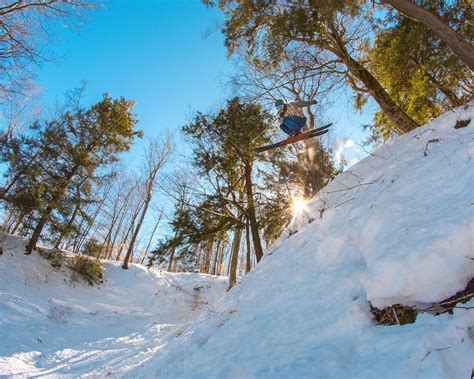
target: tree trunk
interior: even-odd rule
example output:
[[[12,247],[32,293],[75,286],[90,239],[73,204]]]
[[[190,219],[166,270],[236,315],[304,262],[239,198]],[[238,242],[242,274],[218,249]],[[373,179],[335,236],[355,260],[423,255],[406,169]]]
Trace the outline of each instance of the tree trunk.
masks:
[[[40,235],[45,225],[48,220],[50,215],[54,208],[51,204],[56,204],[63,195],[66,190],[71,180],[78,171],[80,166],[75,165],[72,169],[64,178],[64,183],[62,187],[55,193],[50,201],[50,204],[42,214],[40,219],[37,224],[26,248],[25,254],[30,255],[35,248]]]
[[[104,257],[105,255],[105,259],[110,259],[118,236],[127,212],[127,208],[129,201],[131,195],[135,187],[131,187],[124,198],[120,197],[120,192],[117,197],[114,201],[114,206],[112,215],[110,223],[110,227],[108,231],[106,241],[109,241],[104,244],[105,248],[106,246]],[[117,212],[117,205],[120,201],[121,204]],[[118,220],[118,226],[116,224]],[[115,228],[115,233],[113,232]]]
[[[83,219],[80,224],[78,230],[78,238],[75,238],[73,245],[73,252],[78,253],[82,247],[82,246],[85,241],[87,236],[95,223],[95,222],[110,191],[112,187],[110,187],[105,191],[104,195],[94,213],[90,221]],[[81,233],[82,228],[85,222],[88,224],[83,233]]]
[[[246,254],[247,252],[246,259],[246,267],[245,271],[247,274],[250,270],[251,272],[251,249],[250,232],[249,228],[250,230],[249,220],[247,219],[245,231],[246,237]]]
[[[217,275],[222,275],[222,273],[224,265],[224,261],[225,251],[227,246],[225,245],[224,245],[219,253],[219,260],[217,268]]]
[[[48,220],[49,216],[52,211],[53,207],[48,207],[43,213],[35,228],[26,248],[25,253],[26,255],[30,255],[35,248],[36,250],[36,244],[43,229],[45,225]]]
[[[122,267],[124,269],[128,269],[128,264],[130,260],[131,256],[133,252],[135,242],[142,225],[150,202],[151,201],[151,197],[149,194],[145,200],[144,207],[142,211],[138,222],[131,239]]]
[[[117,255],[115,258],[117,261],[120,260],[122,253],[124,247],[129,235],[133,228],[135,224],[136,219],[138,216],[142,208],[141,204],[134,213],[133,212],[132,218],[130,221],[130,225],[126,231],[123,240],[121,244]]]
[[[213,264],[212,271],[212,275],[216,275],[218,265],[220,248],[221,248],[221,240],[218,240],[217,245],[215,251]]]
[[[144,260],[146,259],[148,251],[150,247],[157,228],[161,220],[161,219],[163,212],[163,210],[160,214],[160,215],[157,222],[156,222],[152,232],[149,239],[145,250],[144,255],[141,261],[142,266],[144,264]]]
[[[347,54],[345,63],[346,63],[351,73],[366,86],[367,90],[379,105],[384,113],[389,117],[398,133],[403,134],[415,129],[420,126],[413,120],[397,105],[371,73],[367,70],[357,61],[348,55]]]
[[[127,212],[127,210],[125,206],[122,213],[121,211],[121,216],[119,216],[119,220],[114,233],[112,230],[113,234],[113,237],[111,238],[110,247],[108,250],[107,254],[106,259],[110,260],[118,237],[122,228],[123,220],[124,222]],[[126,205],[128,206],[128,199]],[[127,236],[128,238],[128,233]]]
[[[305,161],[304,165],[306,173],[305,182],[305,197],[311,197],[315,195],[318,190],[318,173],[314,166],[315,156],[317,153],[315,146],[320,143],[315,139],[308,139],[303,142],[305,146],[304,153],[305,157]],[[315,116],[313,112],[308,107],[309,121],[309,129],[315,129]]]
[[[429,11],[408,0],[382,0],[381,2],[389,5],[394,8],[407,17],[420,22],[432,30],[434,34],[444,42],[447,46],[451,48],[456,55],[469,67],[471,71],[474,71],[474,48],[469,43],[465,41],[452,29],[436,15]]]
[[[21,224],[23,220],[24,216],[23,212],[20,212],[20,213],[17,218],[12,221],[14,221],[14,225],[13,223],[10,229],[9,227],[8,234],[14,235]]]
[[[447,88],[428,72],[426,72],[426,74],[428,78],[434,85],[445,97],[449,102],[451,107],[458,107],[464,104],[462,102],[455,93],[448,88]]]
[[[236,284],[237,280],[236,278],[237,276],[238,259],[240,247],[241,235],[242,231],[242,227],[239,223],[236,228],[232,245],[232,250],[230,262],[229,282],[229,286],[228,291]]]
[[[246,162],[245,167],[245,188],[247,200],[247,210],[254,247],[257,262],[259,262],[263,256],[263,249],[261,243],[256,216],[255,206],[253,194],[252,173],[252,166]]]
[[[167,269],[168,272],[173,272],[174,257],[176,246],[173,245],[170,254],[169,261]]]
[[[178,229],[176,229],[174,235],[172,242],[171,250],[169,260],[167,271],[169,272],[173,272],[174,257],[177,245],[176,242],[178,234]]]
[[[76,204],[73,213],[70,218],[67,224],[66,229],[67,230],[69,229],[75,220],[75,218],[76,218],[80,208],[80,204]],[[66,232],[64,231],[62,231],[56,240],[54,246],[57,249],[65,236],[66,236]]]
[[[205,243],[204,255],[202,267],[201,272],[207,274],[209,274],[211,261],[212,248],[214,244],[214,240],[210,240]]]
[[[351,56],[347,50],[340,34],[333,22],[327,23],[331,38],[334,44],[331,51],[338,56],[347,67],[352,76],[364,84],[367,91],[375,100],[379,105],[384,113],[388,116],[399,134],[404,134],[420,126],[406,114],[393,100],[373,75]]]

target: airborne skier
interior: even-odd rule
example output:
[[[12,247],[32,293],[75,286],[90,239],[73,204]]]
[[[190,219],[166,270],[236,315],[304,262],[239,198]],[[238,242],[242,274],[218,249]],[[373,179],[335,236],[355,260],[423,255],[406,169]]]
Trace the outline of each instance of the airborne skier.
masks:
[[[309,101],[297,101],[287,104],[285,104],[283,100],[280,99],[275,101],[275,107],[277,107],[280,124],[280,129],[291,137],[285,140],[269,145],[256,148],[255,151],[258,153],[262,152],[290,144],[310,138],[316,137],[327,133],[328,129],[332,124],[331,123],[309,131],[301,132],[301,131],[306,125],[306,118],[302,110],[302,107],[313,105],[317,103],[315,100]]]
[[[309,101],[297,101],[286,104],[284,102],[281,98],[275,101],[275,106],[278,111],[278,113],[280,124],[280,129],[284,132],[290,136],[294,136],[300,133],[302,129],[306,126],[306,121],[307,121],[302,109],[304,107],[313,105],[317,103],[315,100]]]

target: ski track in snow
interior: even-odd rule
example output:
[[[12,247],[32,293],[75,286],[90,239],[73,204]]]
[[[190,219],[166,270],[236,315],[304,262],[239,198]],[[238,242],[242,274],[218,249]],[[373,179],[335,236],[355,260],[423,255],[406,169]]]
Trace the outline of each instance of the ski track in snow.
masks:
[[[206,309],[210,309],[217,298],[224,295],[227,284],[226,279],[198,274],[173,274],[146,269],[135,264],[127,271],[121,269],[119,263],[105,262],[105,284],[92,287],[82,283],[70,283],[70,271],[63,269],[59,272],[54,272],[48,262],[36,254],[27,257],[23,254],[24,244],[9,236],[5,244],[5,252],[0,259],[0,375],[57,376],[121,376],[146,361],[177,335],[187,325]]]
[[[239,284],[225,296],[226,279],[202,275],[161,273],[135,265],[127,272],[114,263],[106,263],[106,284],[97,288],[81,284],[71,287],[66,272],[53,272],[46,261],[37,256],[25,257],[21,252],[23,248],[14,238],[8,240],[11,250],[0,257],[0,374],[35,376],[96,376],[185,378],[468,378],[474,365],[474,309],[456,309],[453,315],[419,315],[415,324],[400,326],[374,326],[368,302],[380,308],[397,303],[420,306],[445,299],[463,288],[474,275],[474,123],[460,130],[452,128],[458,119],[474,118],[474,102],[468,107],[449,112],[425,126],[389,142],[339,176],[309,202],[306,209],[295,217],[283,235],[254,270],[243,277]],[[474,307],[473,299],[463,306]]]

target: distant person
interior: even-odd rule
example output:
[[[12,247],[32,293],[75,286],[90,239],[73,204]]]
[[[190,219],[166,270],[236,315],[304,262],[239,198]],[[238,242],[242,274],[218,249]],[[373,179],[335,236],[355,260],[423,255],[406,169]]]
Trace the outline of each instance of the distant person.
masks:
[[[295,136],[301,132],[302,128],[306,126],[306,122],[307,120],[303,112],[302,108],[304,107],[313,105],[317,103],[315,100],[309,101],[297,101],[286,104],[284,102],[281,98],[275,101],[275,106],[278,111],[279,120],[280,124],[280,128],[282,131],[290,136]]]

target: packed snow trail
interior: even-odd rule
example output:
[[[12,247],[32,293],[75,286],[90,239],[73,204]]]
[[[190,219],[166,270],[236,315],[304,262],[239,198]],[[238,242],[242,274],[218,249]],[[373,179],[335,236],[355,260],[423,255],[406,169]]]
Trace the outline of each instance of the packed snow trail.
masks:
[[[53,270],[49,262],[36,253],[31,256],[24,256],[24,241],[9,237],[3,247],[4,253],[0,259],[0,375],[13,375],[92,376],[123,375],[144,362],[157,352],[171,339],[175,338],[188,323],[194,320],[205,310],[211,310],[214,302],[226,293],[226,279],[207,275],[191,274],[174,274],[149,270],[139,265],[131,265],[129,270],[123,270],[118,263],[105,262],[105,284],[98,286],[89,286],[81,282],[70,283],[71,271],[67,269]]]
[[[474,309],[456,309],[453,315],[420,314],[414,324],[399,326],[375,326],[368,303],[381,308],[398,303],[421,306],[445,299],[463,289],[474,275],[474,165],[474,123],[460,129],[453,129],[458,120],[474,119],[474,108],[472,103],[468,108],[457,109],[416,130],[388,143],[335,179],[309,203],[306,210],[297,216],[270,253],[221,302],[213,313],[203,317],[145,365],[136,369],[134,375],[182,378],[423,378],[468,378],[474,363]],[[474,307],[472,299],[465,307]]]

